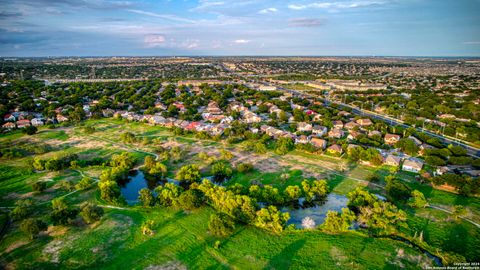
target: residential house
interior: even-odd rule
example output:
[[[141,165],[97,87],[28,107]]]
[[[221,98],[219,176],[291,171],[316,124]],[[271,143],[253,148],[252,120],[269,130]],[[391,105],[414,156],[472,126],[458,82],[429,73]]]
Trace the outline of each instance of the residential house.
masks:
[[[31,120],[31,124],[34,126],[43,126],[44,124],[44,120],[40,118],[34,118]]]
[[[334,154],[342,154],[343,152],[343,150],[341,146],[337,144],[335,144],[331,145],[331,146],[327,148],[327,152]]]
[[[23,128],[31,125],[31,124],[30,120],[26,119],[21,119],[23,120],[18,120],[16,123],[18,128]]]
[[[372,125],[373,124],[371,120],[367,118],[363,119],[359,119],[356,121],[359,125],[363,127]]]
[[[68,121],[69,119],[66,117],[60,114],[57,114],[56,118],[59,123]]]
[[[383,134],[379,131],[377,130],[373,130],[369,132],[368,133],[368,137],[378,136],[381,137],[382,135]]]
[[[8,122],[4,124],[3,123],[2,128],[9,130],[11,130],[15,128],[16,127],[15,123],[11,122]]]
[[[356,140],[359,136],[361,133],[355,131],[351,131],[347,137],[348,140],[353,141],[351,140]]]
[[[312,127],[313,128],[311,124],[303,122],[299,122],[297,125],[297,130],[300,132],[308,132],[312,131]]]
[[[357,122],[351,121],[347,123],[343,126],[348,130],[352,130],[356,128],[357,127],[359,127],[359,124],[355,123]]]
[[[391,155],[393,154],[389,154],[384,160],[384,164],[391,166],[399,167],[402,159],[400,158],[402,157]]]
[[[417,146],[420,146],[422,143],[420,140],[413,136],[409,136],[408,139],[412,140]]]
[[[317,138],[313,137],[315,138],[312,138],[310,142],[312,142],[310,143],[316,147],[316,148],[325,149],[326,145],[327,145],[327,141],[323,139]]]
[[[343,137],[344,135],[344,134],[343,130],[336,128],[333,129],[328,132],[328,136],[332,138],[336,138],[339,139]]]
[[[342,129],[344,125],[342,121],[340,120],[335,120],[337,121],[333,121],[333,127],[337,129]]]
[[[12,114],[6,114],[4,117],[4,122],[15,122],[16,119],[14,115]]]
[[[424,163],[421,161],[413,159],[408,159],[404,161],[402,166],[402,170],[412,172],[418,173],[423,167]]]
[[[325,136],[323,135],[327,134],[328,130],[326,127],[318,125],[314,125],[312,128],[312,133],[318,136]]]
[[[395,134],[391,134],[387,133],[384,138],[385,143],[390,145],[394,145],[395,144],[399,141],[401,137],[399,135]]]
[[[248,123],[256,123],[261,122],[262,119],[257,115],[254,113],[249,111],[249,112],[244,114],[243,117],[245,122]]]
[[[300,135],[302,136],[298,136],[295,141],[295,143],[300,144],[305,144],[309,143],[308,137],[304,135]]]

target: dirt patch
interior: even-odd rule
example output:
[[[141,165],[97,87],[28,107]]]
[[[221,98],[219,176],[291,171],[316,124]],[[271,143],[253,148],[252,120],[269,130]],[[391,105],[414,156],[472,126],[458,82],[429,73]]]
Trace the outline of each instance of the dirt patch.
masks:
[[[46,233],[51,236],[53,237],[63,235],[68,231],[68,229],[67,227],[53,226],[49,226]]]
[[[11,245],[6,248],[4,252],[7,253],[8,253],[16,249],[29,243],[29,242],[22,240],[15,242],[11,244]]]
[[[15,192],[11,192],[6,195],[2,197],[4,198],[2,199],[9,200],[17,200],[17,199],[22,197],[22,194],[20,194]]]

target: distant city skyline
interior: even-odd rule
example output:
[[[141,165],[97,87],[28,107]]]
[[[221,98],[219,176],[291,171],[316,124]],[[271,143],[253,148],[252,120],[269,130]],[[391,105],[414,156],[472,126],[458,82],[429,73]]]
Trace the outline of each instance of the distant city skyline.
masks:
[[[131,1],[93,0],[0,0],[0,56],[8,57],[21,56],[183,56],[224,56],[233,55],[286,56],[290,55],[313,56],[480,56],[480,0],[449,1],[445,0],[294,0],[290,1],[254,0],[229,1],[215,0],[154,0]]]

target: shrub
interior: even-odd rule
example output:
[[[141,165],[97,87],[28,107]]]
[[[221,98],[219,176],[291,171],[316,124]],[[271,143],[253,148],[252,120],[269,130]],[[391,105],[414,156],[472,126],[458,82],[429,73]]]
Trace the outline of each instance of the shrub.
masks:
[[[228,215],[221,213],[215,213],[217,214],[212,214],[209,221],[208,226],[210,233],[216,236],[220,237],[224,237],[230,235],[233,231],[235,227],[235,223],[234,222]]]
[[[89,224],[94,222],[100,220],[104,212],[102,208],[92,203],[88,202],[81,204],[81,208],[80,215],[85,222],[85,223]]]
[[[252,164],[248,163],[241,163],[237,165],[237,171],[241,173],[247,173],[253,171],[254,167]]]
[[[38,181],[32,184],[32,188],[34,192],[43,192],[47,187],[47,183],[44,181]]]
[[[185,210],[190,210],[200,207],[203,202],[203,196],[202,192],[196,189],[189,189],[181,194],[178,198],[178,202],[179,206]]]
[[[20,229],[25,233],[29,235],[30,239],[34,239],[41,231],[45,231],[47,228],[47,224],[39,219],[29,218],[30,219],[25,219],[20,225]]]

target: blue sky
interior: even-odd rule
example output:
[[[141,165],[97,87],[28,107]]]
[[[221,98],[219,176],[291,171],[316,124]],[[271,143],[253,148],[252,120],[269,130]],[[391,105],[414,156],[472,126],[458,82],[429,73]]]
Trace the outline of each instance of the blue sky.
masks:
[[[480,0],[282,0],[142,0],[138,1],[102,0],[0,0],[0,56],[66,56],[139,55],[342,55],[451,56],[480,56]]]

